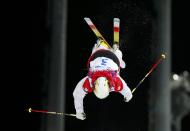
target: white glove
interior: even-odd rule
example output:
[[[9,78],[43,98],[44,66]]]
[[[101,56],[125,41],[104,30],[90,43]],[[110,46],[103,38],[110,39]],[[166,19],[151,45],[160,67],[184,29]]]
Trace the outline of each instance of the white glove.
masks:
[[[86,115],[83,111],[83,113],[76,113],[76,118],[77,118],[81,120],[82,120],[86,119]]]
[[[131,95],[127,95],[124,97],[124,101],[127,102],[129,102],[132,98],[132,93]]]

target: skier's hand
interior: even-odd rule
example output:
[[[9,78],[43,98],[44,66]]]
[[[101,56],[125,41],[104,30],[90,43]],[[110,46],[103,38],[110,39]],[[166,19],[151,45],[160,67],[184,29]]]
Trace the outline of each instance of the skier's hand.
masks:
[[[130,96],[125,96],[124,99],[125,102],[129,102],[132,98],[132,95],[128,95]]]
[[[82,120],[86,119],[86,115],[83,111],[83,113],[76,113],[76,118],[77,118],[81,120]]]

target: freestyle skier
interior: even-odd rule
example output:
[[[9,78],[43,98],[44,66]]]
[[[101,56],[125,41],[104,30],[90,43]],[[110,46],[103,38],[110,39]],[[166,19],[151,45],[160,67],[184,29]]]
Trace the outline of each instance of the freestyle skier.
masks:
[[[82,120],[86,119],[86,116],[84,111],[83,102],[84,97],[89,93],[94,93],[96,97],[100,99],[104,99],[108,96],[110,92],[117,92],[124,96],[124,100],[125,102],[129,102],[132,98],[132,93],[130,89],[127,85],[125,81],[121,78],[120,73],[120,68],[125,68],[125,63],[122,58],[122,53],[120,49],[119,51],[119,45],[118,43],[119,39],[117,39],[119,36],[119,20],[118,18],[114,18],[114,43],[112,48],[110,48],[109,44],[108,44],[98,31],[92,22],[89,18],[85,18],[86,21],[94,32],[97,35],[98,39],[94,46],[92,50],[91,56],[89,58],[87,63],[88,73],[83,79],[79,81],[74,90],[73,94],[74,100],[74,104],[76,111],[76,118]]]

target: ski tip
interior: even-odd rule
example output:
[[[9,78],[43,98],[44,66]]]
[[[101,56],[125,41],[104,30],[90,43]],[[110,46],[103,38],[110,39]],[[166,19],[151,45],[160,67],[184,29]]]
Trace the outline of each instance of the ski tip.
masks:
[[[114,18],[115,23],[116,22],[120,22],[120,19],[118,18]]]
[[[90,18],[86,17],[84,17],[84,20],[90,20]]]

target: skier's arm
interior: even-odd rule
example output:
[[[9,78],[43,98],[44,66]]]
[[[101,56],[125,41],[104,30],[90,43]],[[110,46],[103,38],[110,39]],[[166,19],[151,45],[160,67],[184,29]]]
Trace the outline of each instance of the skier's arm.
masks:
[[[119,76],[119,77],[121,80],[123,84],[123,89],[119,92],[124,96],[124,100],[127,102],[129,102],[132,98],[132,93],[130,89],[127,85],[125,81]]]
[[[74,90],[73,94],[74,100],[74,104],[76,112],[76,116],[77,115],[80,117],[78,118],[84,120],[85,118],[85,116],[81,116],[79,116],[84,114],[85,115],[83,106],[83,100],[87,93],[83,90],[83,86],[82,88],[84,82],[87,77],[86,77],[82,79],[77,85]]]

